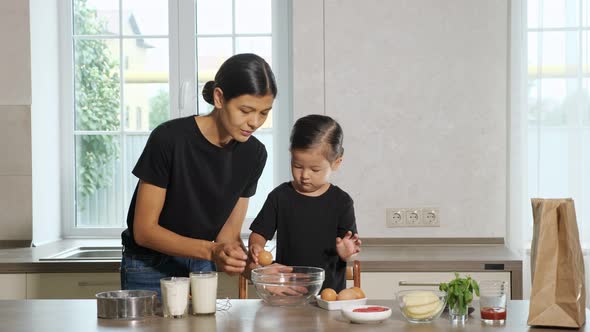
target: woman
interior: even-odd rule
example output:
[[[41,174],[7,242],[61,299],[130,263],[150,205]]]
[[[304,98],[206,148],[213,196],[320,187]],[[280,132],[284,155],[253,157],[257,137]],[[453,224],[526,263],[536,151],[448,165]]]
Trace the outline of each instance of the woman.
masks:
[[[246,214],[249,198],[254,194],[267,157],[264,145],[251,135],[263,124],[267,117],[277,93],[276,83],[270,66],[259,56],[252,54],[238,54],[224,61],[213,81],[207,82],[202,93],[205,100],[214,106],[214,110],[207,116],[192,116],[167,121],[154,129],[133,171],[139,180],[130,205],[127,221],[128,227],[122,234],[124,250],[121,268],[121,289],[142,289],[160,292],[160,278],[172,276],[188,276],[189,272],[218,270],[233,274],[243,272],[247,257],[240,236],[241,226]]]

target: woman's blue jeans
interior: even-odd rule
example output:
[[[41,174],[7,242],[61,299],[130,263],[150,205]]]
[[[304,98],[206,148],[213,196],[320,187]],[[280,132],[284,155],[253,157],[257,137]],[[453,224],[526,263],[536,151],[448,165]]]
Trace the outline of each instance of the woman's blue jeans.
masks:
[[[190,272],[203,271],[216,271],[216,267],[214,263],[210,261],[171,256],[156,252],[150,253],[135,253],[124,250],[122,257],[120,274],[121,278],[121,288],[125,290],[150,290],[158,292],[158,298],[161,298],[160,279],[167,277],[188,277]]]

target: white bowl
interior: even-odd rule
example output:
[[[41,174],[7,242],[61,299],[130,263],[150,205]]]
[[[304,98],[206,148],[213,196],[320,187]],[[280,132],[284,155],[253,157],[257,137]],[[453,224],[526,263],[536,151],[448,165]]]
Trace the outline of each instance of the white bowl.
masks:
[[[345,307],[358,305],[362,305],[366,303],[367,299],[366,297],[361,299],[351,300],[342,300],[328,301],[322,300],[320,295],[319,294],[316,298],[319,307],[328,310],[340,310],[344,308]]]
[[[389,318],[392,314],[391,308],[385,306],[373,305],[357,305],[355,306],[350,306],[344,307],[341,311],[342,315],[347,319],[354,323],[379,323]],[[357,311],[360,309],[366,309],[368,308],[377,308],[383,311]]]

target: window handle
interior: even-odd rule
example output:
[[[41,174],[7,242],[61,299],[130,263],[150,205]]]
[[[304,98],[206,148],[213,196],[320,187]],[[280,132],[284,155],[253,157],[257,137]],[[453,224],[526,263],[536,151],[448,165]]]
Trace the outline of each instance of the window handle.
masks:
[[[182,111],[181,112],[185,109],[186,105],[192,98],[192,87],[193,85],[191,81],[184,81],[181,85],[180,89],[179,98],[179,111]]]

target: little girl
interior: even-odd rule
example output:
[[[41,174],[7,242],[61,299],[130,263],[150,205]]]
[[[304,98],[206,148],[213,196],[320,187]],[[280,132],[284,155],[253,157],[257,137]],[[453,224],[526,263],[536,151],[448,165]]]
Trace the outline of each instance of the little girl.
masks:
[[[322,289],[331,288],[338,292],[346,287],[346,262],[349,257],[359,252],[361,242],[358,237],[352,199],[346,192],[329,182],[331,174],[338,169],[342,161],[343,151],[343,133],[339,124],[330,117],[321,115],[308,115],[296,121],[290,139],[291,165],[293,180],[280,185],[269,194],[262,209],[250,227],[252,232],[249,238],[249,259],[258,265],[258,254],[263,251],[266,241],[272,239],[277,231],[276,263],[291,266],[311,266],[323,268],[325,272],[325,279]]]

